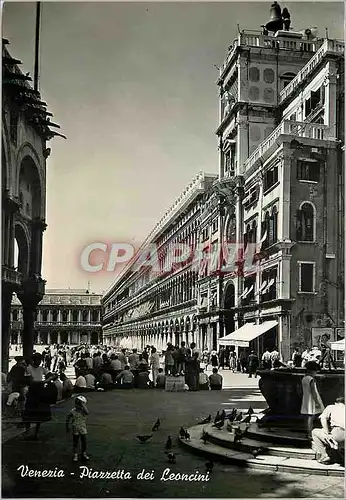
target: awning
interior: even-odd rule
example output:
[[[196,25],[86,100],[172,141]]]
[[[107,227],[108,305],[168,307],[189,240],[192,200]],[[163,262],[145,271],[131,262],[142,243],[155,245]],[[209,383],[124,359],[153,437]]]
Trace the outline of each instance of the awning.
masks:
[[[255,323],[247,323],[242,326],[242,327],[235,331],[219,339],[219,344],[222,345],[235,345],[242,346],[242,344],[238,344],[237,340],[242,338],[243,335],[250,331],[256,326]],[[247,341],[245,347],[248,345]]]
[[[257,325],[253,323],[247,323],[239,329],[224,337],[219,340],[219,345],[234,345],[240,347],[249,347],[249,342],[253,340],[271,329],[278,325],[278,321],[267,321]]]
[[[335,342],[331,342],[331,349],[337,351],[345,351],[345,340],[343,339]]]

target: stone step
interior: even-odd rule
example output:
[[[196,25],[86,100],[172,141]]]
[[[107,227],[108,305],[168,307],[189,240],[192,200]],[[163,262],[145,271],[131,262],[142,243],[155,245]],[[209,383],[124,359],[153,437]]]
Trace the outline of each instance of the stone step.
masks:
[[[257,449],[261,447],[265,447],[268,455],[284,456],[285,457],[305,459],[314,459],[315,455],[310,447],[295,447],[291,445],[283,446],[273,442],[264,442],[258,439],[253,439],[245,436],[236,446],[239,451],[243,451],[251,453],[251,450]],[[208,436],[208,441],[226,448],[234,448],[234,444],[231,439],[230,433],[225,429],[219,430],[211,425],[203,427]]]
[[[283,429],[282,427],[266,427],[266,428],[258,426],[256,423],[250,425],[247,433],[247,437],[263,441],[280,444],[296,446],[305,448],[309,446],[309,442],[304,433],[298,430]]]
[[[179,438],[180,444],[194,452],[216,460],[226,462],[239,467],[262,469],[269,470],[273,472],[285,472],[344,477],[345,468],[338,464],[328,465],[319,464],[316,460],[304,459],[273,455],[259,455],[256,459],[249,453],[242,451],[231,449],[209,442],[205,444],[201,439],[202,430],[200,426],[195,426],[188,429],[191,439],[187,441]]]

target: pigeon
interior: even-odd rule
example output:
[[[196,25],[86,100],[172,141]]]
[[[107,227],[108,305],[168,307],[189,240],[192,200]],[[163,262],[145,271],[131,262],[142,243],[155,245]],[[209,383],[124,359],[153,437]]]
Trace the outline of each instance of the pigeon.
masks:
[[[153,433],[154,432],[157,431],[160,427],[160,419],[158,418],[154,424],[152,428]]]
[[[154,436],[152,435],[138,435],[137,438],[141,443],[145,443]]]
[[[221,430],[224,425],[225,421],[223,420],[221,420],[213,424],[213,427],[215,427]]]
[[[208,435],[206,431],[203,428],[202,434],[200,439],[204,441],[204,444],[208,443],[207,442]]]
[[[214,419],[214,423],[218,421],[220,421],[220,414],[218,410],[217,413]]]
[[[237,410],[238,409],[234,408],[229,415],[228,418],[230,422],[234,421],[235,417],[236,419],[237,414]]]
[[[196,425],[201,425],[206,424],[211,422],[211,414],[209,414],[209,416],[203,420],[197,423],[199,424]]]
[[[168,453],[168,462],[172,464],[175,464],[176,462],[176,455],[173,453]]]
[[[241,411],[239,414],[238,413],[234,420],[235,422],[239,422],[243,419],[243,415]]]
[[[250,423],[251,421],[251,414],[247,414],[241,421],[241,423]]]
[[[208,461],[205,465],[207,472],[211,473],[213,469],[214,465],[214,464],[213,460],[209,460],[211,461]]]
[[[218,420],[225,420],[226,416],[225,410],[223,409],[220,414],[220,419]]]
[[[171,450],[172,446],[172,440],[170,436],[169,435],[166,442],[165,449],[166,451]]]
[[[237,428],[235,429],[234,430],[235,434],[234,443],[236,443],[240,441],[243,437],[245,433],[246,432],[242,432],[241,429]]]
[[[186,440],[190,440],[190,435],[188,431],[186,429],[185,434],[185,438]]]
[[[253,408],[251,407],[253,406],[250,406],[248,412],[247,413],[248,415],[252,415],[254,412]]]
[[[185,428],[184,430],[183,425],[180,429],[179,434],[180,438],[184,439],[185,437]]]
[[[258,458],[256,457],[261,454],[265,454],[268,451],[267,448],[266,448],[261,447],[257,449],[253,449],[251,452],[251,454],[252,454],[254,458]]]

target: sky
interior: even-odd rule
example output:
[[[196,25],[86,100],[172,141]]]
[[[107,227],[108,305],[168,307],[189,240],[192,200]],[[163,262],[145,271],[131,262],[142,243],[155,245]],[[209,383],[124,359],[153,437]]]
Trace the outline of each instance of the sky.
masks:
[[[218,163],[216,131],[218,116],[217,68],[226,56],[228,47],[237,35],[237,24],[243,29],[258,29],[269,20],[270,2],[133,3],[42,2],[41,22],[40,89],[42,96],[67,139],[54,138],[49,144],[53,151],[47,162],[47,229],[44,235],[43,276],[47,281],[47,288],[87,288],[96,293],[106,290],[115,279],[117,271],[92,273],[83,270],[79,260],[83,249],[92,242],[141,244],[157,222],[198,172],[218,173]],[[35,18],[35,2],[5,2],[3,10],[3,36],[10,40],[10,54],[23,62],[22,71],[33,73]],[[343,39],[343,4],[331,2],[299,2],[285,4],[291,13],[292,27],[298,30],[313,26],[319,26],[319,35],[323,37],[327,26],[330,38]]]

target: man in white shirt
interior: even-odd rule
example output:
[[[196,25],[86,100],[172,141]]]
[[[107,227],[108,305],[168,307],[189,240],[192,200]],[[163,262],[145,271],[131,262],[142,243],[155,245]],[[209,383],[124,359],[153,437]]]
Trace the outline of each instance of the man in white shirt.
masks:
[[[333,405],[328,405],[320,416],[322,429],[312,429],[312,447],[316,454],[316,458],[319,463],[326,464],[330,463],[330,458],[327,452],[327,448],[328,446],[334,449],[344,448],[345,436],[345,410],[344,397],[339,397]]]
[[[262,356],[262,364],[264,369],[270,369],[272,365],[271,362],[271,353],[270,353],[268,348],[266,348],[266,349]]]
[[[274,347],[271,352],[270,355],[271,365],[273,368],[275,361],[281,360],[280,359],[280,355],[276,347]]]
[[[160,360],[159,355],[155,347],[153,347],[150,359],[150,365],[152,369],[153,386],[156,387],[156,383],[158,374],[158,371],[160,367]]]

